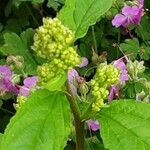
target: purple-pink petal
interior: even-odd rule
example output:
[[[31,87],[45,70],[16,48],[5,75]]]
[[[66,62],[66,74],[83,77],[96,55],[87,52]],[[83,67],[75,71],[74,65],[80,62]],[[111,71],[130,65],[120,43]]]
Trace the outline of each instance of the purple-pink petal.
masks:
[[[3,85],[1,85],[2,87],[1,88],[3,89],[0,89],[6,92],[12,92],[12,93],[17,95],[19,93],[19,89],[14,85],[16,84],[14,84],[7,78],[3,78],[0,83]]]
[[[10,66],[4,65],[0,65],[0,90],[2,93],[11,92],[12,92],[12,93],[17,95],[19,91],[15,84],[11,81],[12,73],[9,67]]]
[[[85,57],[83,57],[80,65],[79,66],[80,68],[84,67],[88,65],[88,59]]]
[[[126,66],[124,62],[123,63],[123,59],[119,59],[115,61],[114,62],[114,66],[120,70],[121,72],[120,77],[120,81],[124,81],[128,80],[128,74]]]
[[[108,98],[109,101],[112,101],[115,97],[118,92],[118,89],[116,85],[112,85],[110,89],[109,95]]]
[[[119,59],[115,61],[114,62],[115,67],[116,67],[121,70],[126,70],[126,66],[122,59]]]
[[[124,26],[122,27],[127,27],[131,24],[139,25],[140,21],[141,21],[143,5],[144,1],[143,0],[139,0],[138,3],[138,5],[132,6],[125,5],[122,9],[121,13],[116,15],[112,21],[112,25],[117,27]]]
[[[0,77],[5,77],[10,78],[12,75],[12,73],[10,69],[7,65],[0,65]]]
[[[120,77],[120,81],[125,81],[129,80],[129,78],[127,70],[122,70]]]
[[[122,14],[126,16],[127,16],[131,15],[129,16],[133,15],[137,15],[139,11],[138,7],[136,6],[134,6],[130,7],[132,6],[127,6],[127,5],[123,7],[122,10]]]
[[[98,121],[96,119],[96,121],[89,119],[91,120],[87,120],[86,122],[88,126],[89,130],[95,131],[99,130],[100,126]]]
[[[36,87],[37,81],[38,83],[38,78],[35,76],[31,77],[26,77],[28,78],[24,79],[24,83],[23,81],[24,85],[20,87],[19,94],[26,97],[27,96],[29,96],[31,90]]]
[[[30,90],[30,89],[25,86],[22,86],[20,89],[19,94],[26,97],[29,96]]]
[[[23,84],[24,82],[24,86],[28,87],[26,88],[31,88],[35,87],[38,81],[38,78],[34,76],[32,77],[28,77],[24,80]]]
[[[142,5],[143,7],[144,3],[144,0],[138,0],[138,5]]]
[[[124,15],[120,14],[117,14],[112,21],[112,25],[117,27],[117,28],[122,25],[126,23],[127,19]]]
[[[68,83],[70,87],[71,93],[72,91],[73,96],[76,96],[77,94],[77,89],[75,85],[74,84],[74,83],[77,78],[78,76],[79,78],[79,76],[78,72],[74,69],[72,69],[68,71]]]

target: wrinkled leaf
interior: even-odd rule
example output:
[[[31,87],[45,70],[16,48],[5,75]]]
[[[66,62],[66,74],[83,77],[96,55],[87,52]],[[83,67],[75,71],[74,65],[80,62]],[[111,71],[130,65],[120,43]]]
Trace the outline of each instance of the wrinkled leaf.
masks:
[[[116,101],[112,102],[108,108],[104,108],[100,111],[98,116],[101,126],[101,136],[102,136],[105,147],[106,148],[110,150],[146,150],[150,149],[150,104],[143,103],[134,101],[135,100],[119,100],[121,101]]]
[[[76,33],[75,34],[76,39],[83,37],[86,34],[89,27],[90,26],[95,24],[99,18],[107,12],[110,8],[114,0],[86,0],[86,3],[85,0],[66,0],[66,2],[64,8],[60,11],[59,16],[58,16],[61,21],[72,30]]]
[[[28,100],[21,109],[17,111],[17,113],[11,120],[6,130],[2,139],[1,148],[1,150],[18,150],[16,149],[23,150],[62,150],[66,144],[67,139],[68,135],[70,132],[70,112],[69,105],[66,98],[62,92],[51,92],[47,90],[39,90],[34,93],[30,96]]]

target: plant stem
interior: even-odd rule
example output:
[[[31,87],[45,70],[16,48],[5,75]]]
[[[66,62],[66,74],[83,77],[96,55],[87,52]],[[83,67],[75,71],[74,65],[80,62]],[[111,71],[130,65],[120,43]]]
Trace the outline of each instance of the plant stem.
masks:
[[[97,44],[95,33],[94,26],[92,26],[92,33],[94,45],[94,46],[95,51],[98,55]]]
[[[15,113],[10,111],[6,109],[1,107],[0,110],[1,110],[6,113],[8,113],[14,115]]]
[[[75,124],[76,140],[76,150],[84,150],[84,123],[81,119],[80,115],[80,111],[79,110],[76,102],[72,95],[71,96],[67,94],[66,95],[70,105],[70,107],[72,111],[74,119]],[[69,88],[68,89],[68,91],[70,91]],[[68,85],[66,86],[68,87]],[[70,93],[72,92],[68,92]]]
[[[121,33],[120,35],[120,30],[118,30],[118,40],[117,44],[119,45],[120,43]],[[119,56],[119,49],[118,47],[117,54],[117,59]]]
[[[33,12],[32,11],[28,5],[29,4],[25,4],[25,5],[31,16],[33,20],[37,27],[38,25],[39,27],[39,24],[37,20],[34,16]]]
[[[91,106],[92,108],[93,100],[88,106],[86,110],[85,110],[81,116],[81,120],[83,120],[88,119],[89,115],[89,111],[91,111]]]

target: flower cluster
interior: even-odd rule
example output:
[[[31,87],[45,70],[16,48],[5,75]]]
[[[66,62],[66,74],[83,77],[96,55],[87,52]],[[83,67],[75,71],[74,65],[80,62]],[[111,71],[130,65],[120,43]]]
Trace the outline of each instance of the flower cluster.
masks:
[[[18,103],[14,104],[14,106],[16,109],[16,110],[22,107],[22,105],[26,102],[27,98],[30,94],[30,93],[36,89],[37,81],[38,83],[38,78],[34,76],[32,77],[28,77],[24,79],[22,87],[21,85],[19,91],[17,98],[17,102]]]
[[[32,47],[32,49],[36,52],[38,56],[45,58],[47,61],[48,62],[44,64],[38,68],[38,71],[41,82],[41,84],[43,84],[47,81],[48,81],[59,73],[59,75],[62,71],[70,69],[75,66],[76,66],[80,63],[80,59],[78,54],[76,53],[76,49],[73,45],[74,41],[74,36],[73,32],[63,25],[62,24],[57,18],[52,19],[50,18],[44,18],[43,21],[43,26],[41,26],[37,29],[35,34],[34,37],[34,44]]]
[[[18,94],[19,90],[13,81],[13,74],[10,69],[7,65],[1,65],[0,68],[0,96],[2,96],[6,94],[7,93],[12,93],[16,95]]]
[[[138,0],[137,4],[135,4],[132,6],[125,5],[122,9],[122,12],[121,13],[116,15],[112,21],[113,26],[117,27],[124,26],[122,27],[127,27],[132,24],[135,25],[139,25],[139,24],[141,20],[143,10],[144,0]]]
[[[106,63],[103,63],[98,66],[97,71],[94,77],[90,82],[92,88],[92,92],[91,90],[93,97],[94,95],[94,102],[92,106],[94,112],[95,111],[99,111],[102,106],[104,106],[104,100],[107,99],[109,93],[107,89],[110,85],[115,84],[118,82],[120,74],[118,69],[114,67],[115,66],[111,64],[107,65]]]

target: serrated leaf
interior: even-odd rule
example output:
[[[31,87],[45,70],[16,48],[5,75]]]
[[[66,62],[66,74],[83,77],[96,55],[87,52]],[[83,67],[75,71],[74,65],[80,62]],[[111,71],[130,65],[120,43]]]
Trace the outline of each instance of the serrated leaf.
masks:
[[[137,102],[133,100],[121,100],[117,101],[113,101],[108,108],[104,108],[100,111],[98,116],[101,126],[101,134],[105,147],[106,148],[110,150],[149,150],[150,148],[150,104],[143,103],[141,102]]]
[[[127,39],[123,42],[125,43],[121,43],[120,46],[123,51],[125,51],[126,54],[132,54],[130,55],[134,58],[136,58],[137,55],[140,51],[139,42],[137,38],[132,38],[134,39]]]
[[[66,144],[67,139],[70,132],[70,126],[71,122],[70,117],[70,110],[69,105],[66,98],[62,92],[51,92],[47,90],[39,90],[34,93],[30,96],[28,100],[21,109],[17,111],[17,113],[11,120],[5,131],[4,135],[2,139],[1,148],[1,150],[15,150],[19,149],[20,150],[62,150]]]
[[[86,34],[89,27],[90,26],[95,24],[99,18],[107,12],[110,8],[114,0],[86,0],[86,3],[85,0],[66,0],[65,6],[64,7],[60,12],[58,16],[61,21],[72,30],[76,33],[75,34],[76,39],[83,37]]]
[[[25,72],[29,74],[34,74],[36,70],[37,65],[34,59],[33,60],[33,56],[30,49],[31,43],[32,43],[33,31],[32,29],[27,29],[27,30],[21,33],[20,37],[15,33],[6,33],[4,34],[5,44],[0,50],[3,54],[8,55],[16,55],[14,56],[18,55],[22,56],[24,58],[25,68]]]

